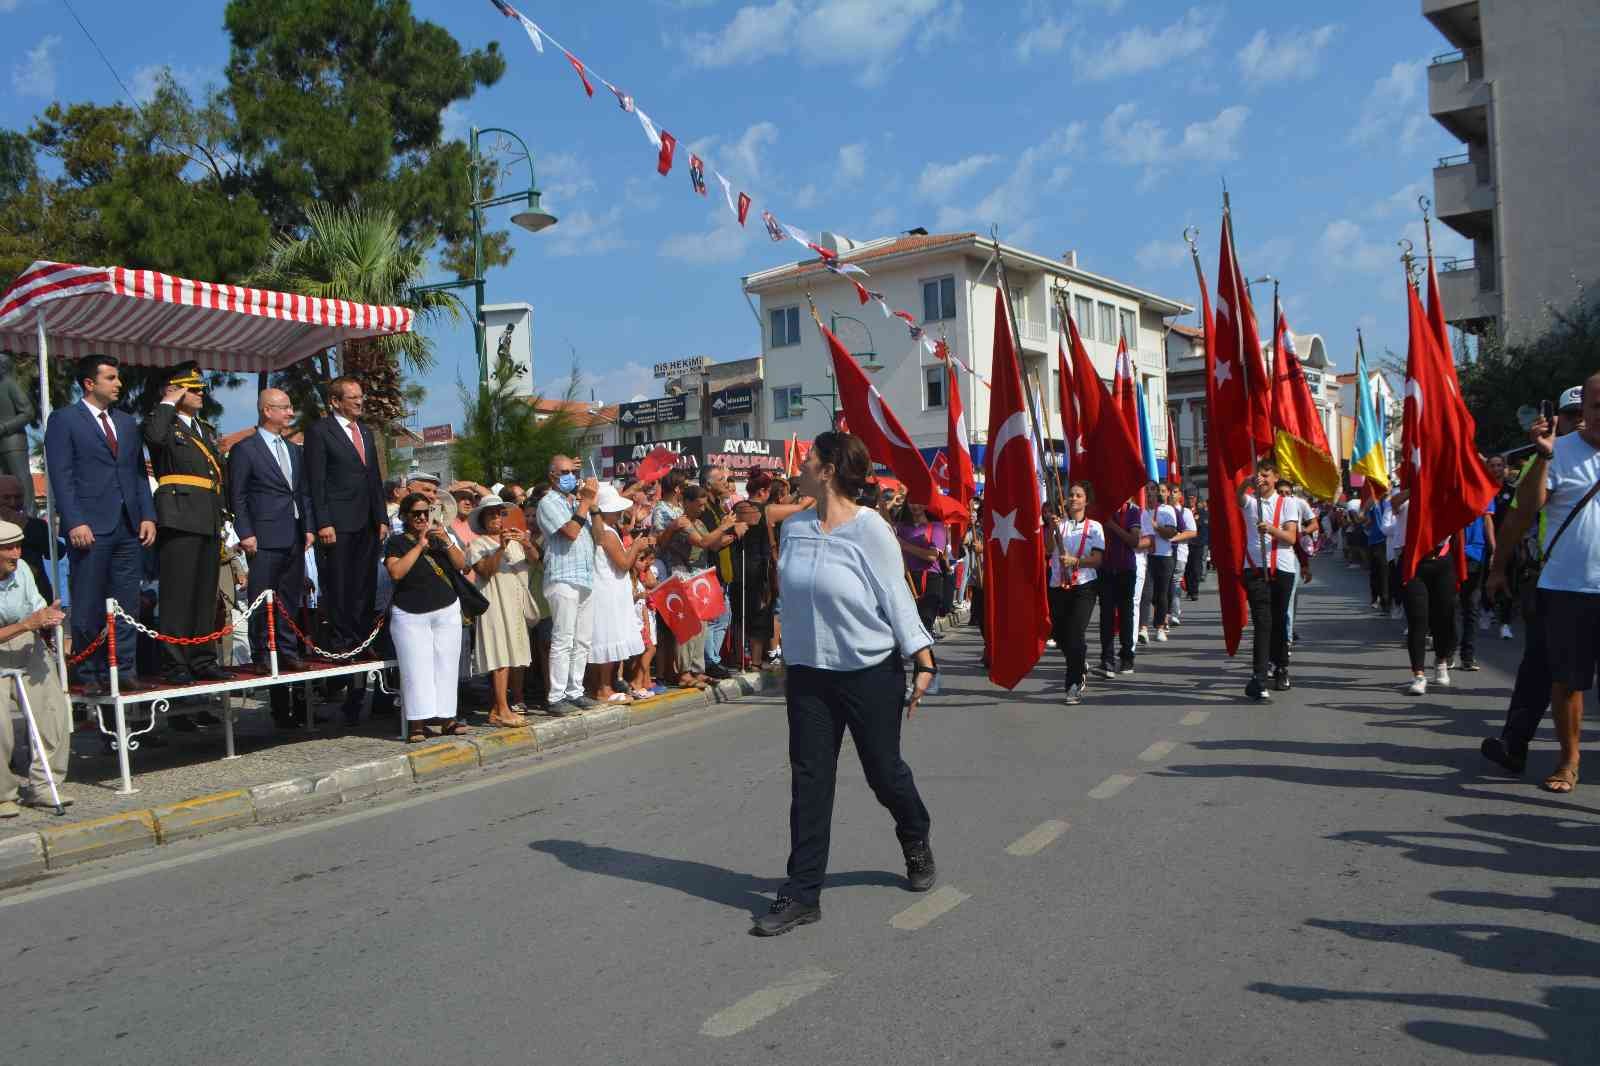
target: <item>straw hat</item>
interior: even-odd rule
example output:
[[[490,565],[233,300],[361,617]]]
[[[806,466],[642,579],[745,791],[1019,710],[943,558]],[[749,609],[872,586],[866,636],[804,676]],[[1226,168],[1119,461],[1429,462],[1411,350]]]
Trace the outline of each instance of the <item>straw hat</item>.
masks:
[[[633,506],[631,501],[621,495],[613,485],[608,482],[600,486],[597,496],[596,509],[601,513],[609,515],[624,512]]]
[[[484,534],[483,523],[484,517],[489,513],[497,509],[503,509],[510,506],[497,495],[489,495],[479,499],[475,509],[468,518],[469,526],[474,533]]]

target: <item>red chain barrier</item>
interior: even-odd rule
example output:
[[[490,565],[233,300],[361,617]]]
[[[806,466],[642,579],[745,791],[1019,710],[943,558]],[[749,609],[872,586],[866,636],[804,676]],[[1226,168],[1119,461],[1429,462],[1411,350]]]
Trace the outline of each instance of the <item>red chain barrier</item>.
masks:
[[[71,667],[78,665],[88,659],[106,640],[110,631],[109,627],[103,631],[89,644],[80,652],[68,658],[67,665]]]

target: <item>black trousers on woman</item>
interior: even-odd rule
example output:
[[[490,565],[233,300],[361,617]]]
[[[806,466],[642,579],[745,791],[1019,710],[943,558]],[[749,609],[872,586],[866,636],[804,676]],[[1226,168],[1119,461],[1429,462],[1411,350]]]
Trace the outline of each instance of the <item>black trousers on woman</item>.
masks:
[[[1087,661],[1087,627],[1099,594],[1096,580],[1070,587],[1052,587],[1048,590],[1052,624],[1052,635],[1066,662],[1066,683],[1068,687],[1082,684],[1086,675]]]
[[[1152,553],[1147,564],[1146,587],[1151,588],[1152,606],[1152,626],[1164,627],[1168,624],[1171,604],[1172,587],[1175,559],[1173,555],[1159,556]]]
[[[1407,638],[1410,663],[1413,672],[1423,671],[1426,665],[1427,637],[1432,633],[1436,661],[1448,661],[1456,649],[1457,586],[1454,560],[1448,555],[1423,560],[1418,566],[1415,577],[1404,586],[1404,599],[1408,630]]]
[[[912,772],[901,757],[900,742],[906,678],[898,653],[892,653],[880,663],[856,671],[837,671],[790,665],[787,675],[787,711],[792,779],[790,820],[791,844],[786,883],[779,894],[807,904],[817,904],[826,872],[839,753],[845,729],[849,730],[868,785],[894,819],[896,835],[902,845],[927,840],[932,820],[917,790]]]

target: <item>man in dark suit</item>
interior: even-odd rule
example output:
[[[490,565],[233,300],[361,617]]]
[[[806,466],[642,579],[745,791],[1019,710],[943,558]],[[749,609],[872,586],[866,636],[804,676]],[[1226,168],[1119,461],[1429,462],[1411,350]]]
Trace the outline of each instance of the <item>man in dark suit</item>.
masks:
[[[73,374],[83,393],[81,401],[51,412],[44,437],[49,490],[69,542],[71,627],[74,647],[82,649],[105,627],[105,599],[112,596],[132,617],[138,614],[142,565],[141,548],[155,544],[156,526],[152,496],[146,477],[138,423],[128,413],[113,409],[122,391],[117,359],[93,354],[79,358]],[[135,630],[120,617],[115,629],[119,655],[119,683],[124,690],[137,687],[134,675]],[[90,692],[102,692],[108,679],[106,652],[102,649],[78,667],[78,678]]]
[[[193,362],[180,364],[169,378],[161,401],[144,423],[143,432],[158,485],[154,498],[158,529],[157,544],[160,588],[159,613],[163,634],[188,638],[217,630],[218,586],[221,568],[221,536],[226,488],[220,448],[213,429],[198,418],[206,388],[197,367]],[[164,644],[168,659],[167,681],[174,684],[227,681],[233,676],[218,666],[216,644]],[[169,715],[169,723],[182,730],[188,725]]]
[[[257,431],[236,443],[228,455],[228,483],[235,530],[249,562],[248,601],[253,603],[269,587],[287,616],[298,619],[305,586],[305,552],[312,544],[312,509],[302,447],[285,439],[295,420],[294,405],[285,391],[268,388],[259,394]],[[279,670],[295,670],[301,667],[302,648],[298,636],[283,622],[281,613],[276,626]],[[262,673],[270,671],[265,607],[250,620],[252,659]],[[300,712],[291,713],[285,686],[272,687],[273,719],[282,727],[293,727]]]
[[[324,631],[331,651],[348,651],[365,639],[374,621],[378,547],[388,535],[386,504],[379,470],[377,444],[372,431],[359,422],[365,404],[361,383],[351,377],[338,377],[328,386],[333,413],[315,422],[306,433],[305,465],[317,542],[317,566]]]

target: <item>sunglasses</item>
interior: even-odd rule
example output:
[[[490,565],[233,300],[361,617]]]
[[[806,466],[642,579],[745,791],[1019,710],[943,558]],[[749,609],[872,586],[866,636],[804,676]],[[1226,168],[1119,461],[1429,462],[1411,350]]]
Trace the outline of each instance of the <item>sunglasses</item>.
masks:
[[[408,512],[408,517],[413,518],[425,518],[430,517],[431,511],[427,509],[414,509]]]

